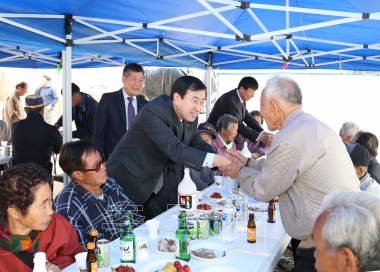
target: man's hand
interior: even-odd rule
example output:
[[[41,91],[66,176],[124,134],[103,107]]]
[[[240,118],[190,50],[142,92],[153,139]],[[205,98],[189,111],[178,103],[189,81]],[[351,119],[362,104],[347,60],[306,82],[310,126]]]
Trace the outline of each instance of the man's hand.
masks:
[[[266,146],[270,146],[274,136],[274,134],[265,132],[261,133],[261,134],[259,138],[259,140],[265,144]]]
[[[245,165],[247,162],[247,158],[242,155],[240,151],[236,150],[226,150],[226,154],[227,158],[231,159],[234,158],[238,160],[243,165]]]
[[[239,173],[241,167],[245,165],[245,164],[248,159],[243,156],[240,154],[244,159],[244,163],[240,158],[235,157],[235,154],[231,155],[232,154],[227,154],[228,158],[232,161],[232,163],[228,165],[223,167],[219,167],[219,171],[222,172],[223,176],[229,176],[233,179],[235,179],[238,177]]]
[[[225,155],[216,154],[213,162],[213,166],[216,167],[220,167],[228,165],[231,163],[230,159]]]

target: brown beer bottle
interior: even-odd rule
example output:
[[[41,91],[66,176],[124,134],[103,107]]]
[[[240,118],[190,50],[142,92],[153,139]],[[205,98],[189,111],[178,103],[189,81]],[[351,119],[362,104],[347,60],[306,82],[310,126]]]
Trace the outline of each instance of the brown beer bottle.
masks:
[[[98,272],[98,264],[97,257],[95,253],[95,244],[91,242],[87,244],[87,247],[88,251],[86,260],[87,268],[87,272]]]
[[[98,237],[98,231],[96,229],[92,229],[94,230],[91,230],[90,234],[90,238],[89,242],[91,242],[95,244],[95,254],[99,254],[99,249],[97,245]]]
[[[256,241],[256,226],[254,217],[254,213],[250,213],[247,227],[247,239],[248,243],[255,243]]]
[[[271,223],[275,223],[275,209],[274,200],[270,200],[268,207],[268,222]]]

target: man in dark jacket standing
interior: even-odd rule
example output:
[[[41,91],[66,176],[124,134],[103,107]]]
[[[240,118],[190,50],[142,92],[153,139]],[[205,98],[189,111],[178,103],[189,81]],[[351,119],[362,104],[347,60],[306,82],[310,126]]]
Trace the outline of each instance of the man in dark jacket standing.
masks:
[[[44,120],[44,103],[43,98],[39,95],[30,95],[25,98],[25,106],[24,108],[27,115],[26,119],[20,121],[13,124],[12,129],[12,163],[13,165],[32,162],[39,164],[49,162],[51,161],[51,156],[53,152],[58,154],[62,145],[62,138],[60,133],[56,127],[48,124]]]
[[[147,104],[136,117],[133,125],[122,138],[107,162],[108,175],[117,181],[131,200],[137,205],[142,205],[141,214],[147,219],[153,218],[162,212],[162,201],[167,201],[166,204],[178,204],[177,188],[178,183],[169,183],[173,180],[166,177],[174,173],[170,168],[175,164],[195,169],[200,171],[202,167],[217,167],[230,164],[229,159],[216,153],[212,147],[202,139],[197,129],[198,116],[203,108],[206,97],[206,86],[197,78],[190,76],[184,76],[177,79],[173,84],[170,95],[161,95]],[[158,195],[161,202],[155,200]],[[175,203],[171,202],[173,196]]]
[[[239,83],[238,88],[228,92],[219,97],[212,110],[207,121],[209,123],[216,127],[218,119],[225,114],[229,114],[237,118],[238,118],[238,132],[248,139],[252,142],[259,140],[269,147],[273,138],[273,134],[265,132],[263,130],[259,123],[251,116],[246,108],[246,102],[253,98],[255,93],[258,88],[258,82],[252,77],[244,77]]]
[[[94,144],[100,154],[104,155],[104,159],[107,160],[109,156],[113,151],[115,147],[125,133],[132,125],[134,118],[144,105],[148,103],[144,98],[137,96],[142,91],[144,84],[144,70],[139,64],[131,63],[124,67],[122,77],[123,87],[119,91],[103,94],[98,105],[95,116],[94,139]]]
[[[96,110],[98,103],[92,96],[86,93],[80,91],[80,88],[74,83],[72,83],[72,118],[75,122],[76,128],[77,130],[73,131],[72,136],[73,138],[86,139],[91,139],[91,141],[93,137],[94,125],[94,118]],[[62,115],[55,125],[59,128],[62,127]]]

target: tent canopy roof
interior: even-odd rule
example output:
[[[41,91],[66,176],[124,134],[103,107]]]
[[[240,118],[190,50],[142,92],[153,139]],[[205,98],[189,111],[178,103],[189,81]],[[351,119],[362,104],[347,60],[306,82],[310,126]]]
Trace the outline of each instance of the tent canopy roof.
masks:
[[[301,0],[265,0],[242,2],[227,0],[158,0],[152,1],[114,0],[110,2],[99,0],[30,1],[22,0],[1,0],[0,5],[0,66],[44,68],[57,66],[61,64],[60,52],[65,49],[66,44],[74,43],[72,62],[73,68],[109,66],[137,62],[146,66],[179,67],[226,69],[313,69],[380,70],[379,60],[380,38],[380,1],[368,0],[317,0],[313,1]],[[66,31],[72,30],[72,36],[66,36]]]

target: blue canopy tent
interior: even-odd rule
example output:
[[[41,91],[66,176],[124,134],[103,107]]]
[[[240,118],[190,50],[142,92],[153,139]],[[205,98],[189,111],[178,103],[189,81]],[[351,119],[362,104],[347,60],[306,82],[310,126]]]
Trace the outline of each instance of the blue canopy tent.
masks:
[[[34,0],[0,0],[0,66],[42,68],[61,66],[63,71],[65,93],[64,98],[64,128],[69,127],[71,119],[71,68],[123,65],[130,62],[137,62],[144,66],[183,67],[206,69],[303,69],[337,69],[342,66],[347,70],[363,70],[376,71],[380,70],[379,60],[380,38],[380,1],[376,0],[262,0],[241,2],[229,0],[141,0],[115,0],[111,1],[97,0],[72,0],[56,1]],[[64,141],[71,141],[71,132],[65,129]],[[210,86],[210,76],[205,81]]]

